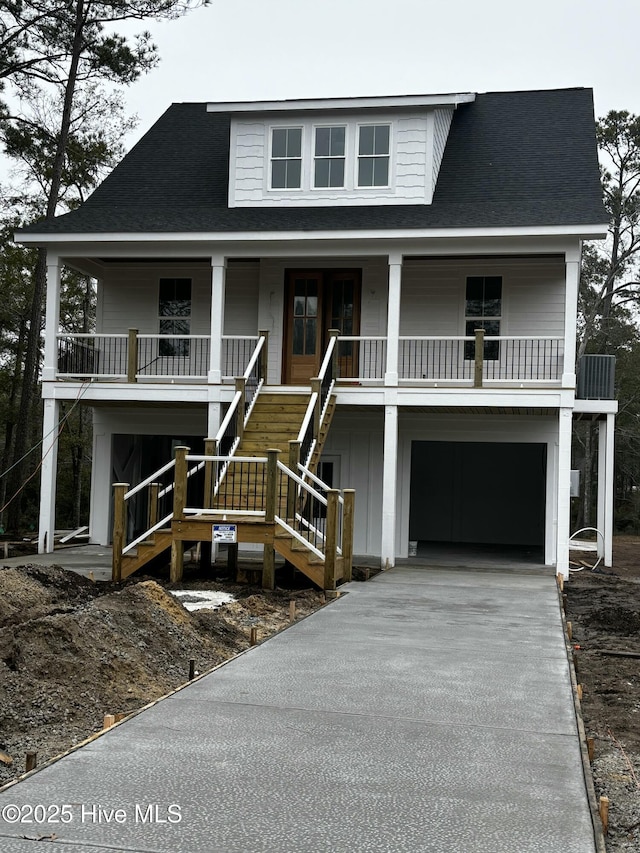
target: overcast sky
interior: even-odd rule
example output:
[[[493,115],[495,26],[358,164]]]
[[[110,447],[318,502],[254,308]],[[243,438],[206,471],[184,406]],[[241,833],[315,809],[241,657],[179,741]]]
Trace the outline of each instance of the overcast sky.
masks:
[[[585,86],[594,88],[597,116],[618,108],[640,113],[640,0],[540,0],[527,4],[513,0],[329,0],[319,3],[297,0],[213,0],[210,7],[192,12],[179,21],[165,22],[150,27],[162,59],[160,66],[126,92],[130,110],[138,114],[140,123],[134,137],[140,137],[173,101],[259,100],[303,97],[511,90]]]

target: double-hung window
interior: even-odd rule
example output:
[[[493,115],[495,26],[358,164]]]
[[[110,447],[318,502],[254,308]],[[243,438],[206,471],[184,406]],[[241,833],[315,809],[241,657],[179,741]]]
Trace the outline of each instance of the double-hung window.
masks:
[[[344,188],[345,176],[345,143],[346,129],[343,125],[333,127],[319,127],[315,128],[314,184],[315,188]]]
[[[486,336],[499,336],[502,310],[502,276],[469,276],[466,281],[465,322],[465,336],[473,336],[476,329],[484,329]],[[486,341],[484,345],[484,360],[497,360],[499,356],[499,341]],[[468,340],[465,344],[465,359],[470,360],[474,359],[475,344]]]
[[[362,187],[372,187],[389,186],[390,136],[390,125],[384,125],[360,125],[359,130],[358,143],[357,186]]]
[[[191,278],[162,278],[159,283],[159,329],[160,335],[176,335],[176,338],[160,338],[158,354],[164,357],[173,356],[188,357],[190,340],[178,336],[190,335],[191,303]]]
[[[297,189],[301,188],[302,160],[302,127],[287,127],[285,128],[273,128],[272,133],[271,164],[271,189]]]

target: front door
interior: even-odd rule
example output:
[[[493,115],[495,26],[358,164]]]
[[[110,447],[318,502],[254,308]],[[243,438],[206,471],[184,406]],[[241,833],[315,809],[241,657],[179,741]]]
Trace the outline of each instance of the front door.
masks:
[[[328,329],[336,329],[344,335],[359,335],[360,295],[360,270],[300,271],[289,270],[286,277],[285,300],[285,324],[283,370],[283,383],[288,384],[308,384],[311,378],[318,375],[329,337]],[[347,359],[349,363],[346,375],[353,370],[353,353],[357,348],[347,342],[341,346],[341,362]]]

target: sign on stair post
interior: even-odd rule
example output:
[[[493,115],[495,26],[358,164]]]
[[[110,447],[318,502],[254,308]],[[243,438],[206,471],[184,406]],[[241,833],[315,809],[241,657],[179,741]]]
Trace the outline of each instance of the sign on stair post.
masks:
[[[227,544],[237,544],[237,524],[231,524],[217,523],[212,525],[212,540],[214,543]]]

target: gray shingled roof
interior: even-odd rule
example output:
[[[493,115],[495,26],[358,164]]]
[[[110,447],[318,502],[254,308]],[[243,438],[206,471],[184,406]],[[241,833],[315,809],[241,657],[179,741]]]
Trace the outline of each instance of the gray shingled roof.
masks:
[[[608,221],[602,204],[595,142],[592,93],[590,88],[479,94],[474,103],[462,105],[455,112],[432,205],[419,205],[292,208],[227,208],[230,114],[207,112],[205,103],[173,104],[81,207],[50,222],[30,225],[23,232],[69,234],[116,232],[195,232],[278,231],[493,227],[555,225],[593,225]]]

